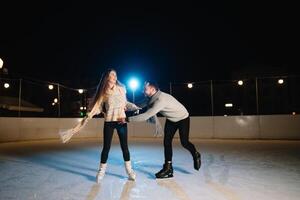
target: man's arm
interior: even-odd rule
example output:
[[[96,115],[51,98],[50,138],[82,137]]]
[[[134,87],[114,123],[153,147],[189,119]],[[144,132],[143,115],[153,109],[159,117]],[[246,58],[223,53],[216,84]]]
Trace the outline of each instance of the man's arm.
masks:
[[[164,106],[163,102],[162,102],[158,100],[153,103],[152,107],[149,108],[146,112],[139,115],[134,116],[126,118],[128,119],[126,120],[130,122],[133,121],[145,121],[151,117],[155,115],[162,110]]]
[[[148,105],[149,99],[147,98],[145,98],[142,100],[134,103],[139,107],[142,108],[146,108]]]

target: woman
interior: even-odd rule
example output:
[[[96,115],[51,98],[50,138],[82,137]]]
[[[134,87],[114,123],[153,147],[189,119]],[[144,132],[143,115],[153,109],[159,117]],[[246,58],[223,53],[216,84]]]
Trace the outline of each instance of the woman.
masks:
[[[140,109],[140,108],[133,104],[127,101],[126,96],[126,92],[125,88],[117,79],[117,74],[115,70],[109,68],[103,75],[97,88],[97,90],[94,98],[93,107],[90,113],[83,119],[79,125],[67,133],[66,132],[62,134],[63,142],[67,142],[71,138],[73,134],[79,131],[93,116],[102,112],[104,115],[103,144],[103,147],[101,155],[101,161],[98,172],[96,178],[98,183],[104,176],[107,166],[107,161],[110,148],[112,140],[114,130],[116,129],[118,134],[125,164],[125,168],[130,180],[135,180],[136,175],[131,166],[130,155],[128,147],[127,138],[127,123],[123,123],[117,122],[119,118],[126,118],[125,110],[132,111]]]

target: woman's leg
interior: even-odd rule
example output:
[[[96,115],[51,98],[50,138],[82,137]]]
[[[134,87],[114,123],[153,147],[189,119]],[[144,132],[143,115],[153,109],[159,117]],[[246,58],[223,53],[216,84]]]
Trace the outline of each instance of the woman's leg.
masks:
[[[104,123],[103,138],[103,147],[101,155],[101,163],[106,163],[108,158],[109,151],[111,146],[111,142],[112,140],[113,134],[115,127],[115,123],[113,122],[106,122]]]
[[[130,155],[128,145],[128,132],[127,123],[123,123],[125,124],[118,124],[117,127],[117,131],[120,143],[121,149],[122,149],[123,157],[124,161],[129,161],[130,159]]]
[[[128,134],[127,123],[123,124],[118,124],[117,129],[118,134],[121,147],[123,155],[123,158],[125,162],[125,168],[126,172],[128,175],[129,180],[133,180],[133,182],[136,178],[136,175],[132,168],[130,159],[130,155],[128,145]]]
[[[113,134],[115,126],[115,124],[111,122],[106,122],[104,123],[103,138],[103,148],[101,154],[101,162],[99,166],[99,169],[96,176],[96,181],[99,183],[103,178],[104,177],[107,166],[108,153],[109,153],[110,148]]]

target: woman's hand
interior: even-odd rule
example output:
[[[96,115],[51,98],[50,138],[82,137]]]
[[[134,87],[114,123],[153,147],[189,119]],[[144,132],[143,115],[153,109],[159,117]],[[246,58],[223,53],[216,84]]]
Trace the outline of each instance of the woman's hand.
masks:
[[[127,123],[126,122],[126,118],[118,118],[117,121],[121,124]]]

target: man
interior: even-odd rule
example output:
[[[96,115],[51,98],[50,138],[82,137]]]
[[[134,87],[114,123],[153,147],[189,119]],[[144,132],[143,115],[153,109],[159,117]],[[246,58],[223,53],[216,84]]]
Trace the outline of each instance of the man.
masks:
[[[194,162],[194,168],[199,171],[201,164],[201,155],[197,151],[195,147],[189,140],[190,117],[188,112],[184,106],[172,96],[159,90],[158,86],[153,82],[146,82],[144,88],[144,92],[145,96],[149,97],[148,106],[147,111],[141,114],[134,116],[129,117],[125,119],[120,119],[120,121],[126,122],[139,121],[145,121],[159,113],[165,117],[166,117],[166,121],[164,129],[164,150],[165,162],[162,169],[157,173],[155,174],[156,178],[168,178],[173,177],[172,156],[172,140],[178,128],[179,130],[180,140],[183,147],[187,149],[192,154]]]

